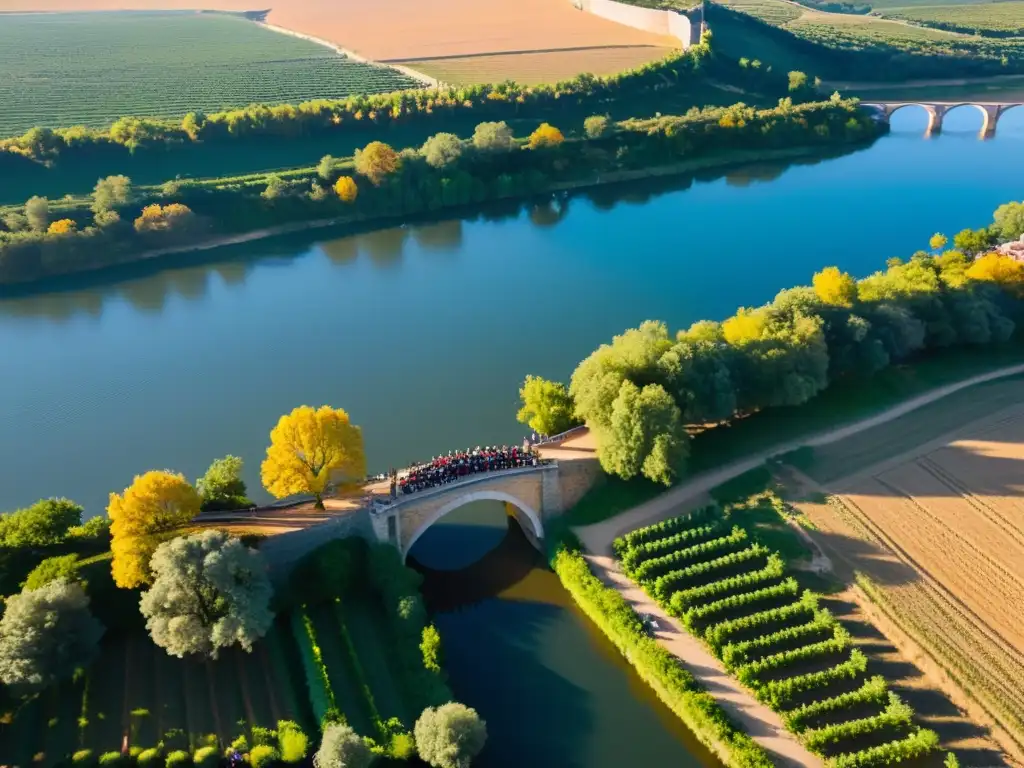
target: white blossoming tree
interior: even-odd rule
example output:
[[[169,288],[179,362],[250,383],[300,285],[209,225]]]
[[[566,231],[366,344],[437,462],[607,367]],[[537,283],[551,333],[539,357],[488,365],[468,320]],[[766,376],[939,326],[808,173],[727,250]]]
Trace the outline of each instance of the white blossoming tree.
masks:
[[[212,530],[166,542],[156,549],[150,565],[154,578],[152,587],[142,595],[141,609],[154,642],[179,659],[190,653],[216,659],[220,648],[238,645],[247,650],[270,629],[274,616],[269,607],[272,591],[263,556],[221,531]]]

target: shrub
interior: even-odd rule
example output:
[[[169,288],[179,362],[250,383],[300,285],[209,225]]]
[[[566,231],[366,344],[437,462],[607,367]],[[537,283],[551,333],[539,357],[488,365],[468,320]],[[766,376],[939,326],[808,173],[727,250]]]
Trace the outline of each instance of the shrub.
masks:
[[[282,762],[289,764],[298,763],[304,759],[308,751],[309,738],[294,721],[279,721],[277,729],[278,741],[278,747]]]
[[[121,768],[129,763],[130,758],[123,755],[119,752],[113,751],[102,753],[99,759],[99,765],[103,768]]]
[[[140,768],[160,768],[163,764],[163,757],[160,748],[149,748],[140,752],[137,758],[137,763]]]
[[[75,752],[72,756],[72,764],[78,768],[90,768],[96,764],[96,759],[92,750],[88,749],[83,749]]]
[[[425,709],[415,724],[415,740],[420,758],[436,768],[467,768],[483,748],[487,738],[486,723],[480,718],[475,710],[457,702],[450,702],[440,707]]]
[[[547,147],[556,147],[564,142],[564,137],[561,131],[557,128],[547,123],[542,123],[529,137],[528,145],[531,149],[535,149]]]
[[[191,757],[188,752],[181,750],[176,750],[169,753],[166,759],[166,768],[185,768],[191,764]]]
[[[409,760],[416,756],[417,752],[416,743],[412,734],[404,731],[392,735],[388,753],[393,758],[399,760]]]
[[[591,139],[595,139],[603,137],[609,132],[610,122],[608,116],[602,115],[594,115],[585,119],[584,124],[584,130],[587,137]]]
[[[249,761],[252,768],[268,768],[278,761],[279,754],[276,748],[270,745],[258,745],[253,747],[249,754]]]
[[[729,535],[693,544],[645,561],[634,568],[630,574],[635,580],[642,582],[653,579],[689,562],[704,560],[708,554],[726,552],[745,542],[748,538],[746,530],[736,526]]]
[[[193,756],[193,763],[196,768],[215,768],[219,763],[219,756],[216,747],[210,746],[206,746],[196,750]]]
[[[355,180],[349,176],[341,176],[334,185],[334,190],[339,199],[343,202],[348,203],[354,203],[358,196],[358,186]]]
[[[767,556],[771,550],[759,544],[754,544],[746,549],[666,573],[654,580],[651,593],[658,599],[666,599],[675,591],[696,581],[702,581],[706,578],[713,579],[717,576],[716,571],[727,570],[754,562]]]
[[[324,729],[320,747],[314,756],[313,761],[315,768],[365,768],[370,764],[372,757],[371,751],[364,740],[358,736],[352,728],[343,724],[332,724]]]
[[[311,620],[304,610],[297,609],[291,613],[291,623],[292,633],[299,647],[304,672],[313,713],[318,722],[323,722],[331,710],[337,709],[337,705],[317,640],[314,627]]]
[[[46,558],[29,573],[22,585],[25,590],[34,590],[44,586],[49,583],[61,579],[70,582],[76,581],[78,577],[78,557],[74,554]]]
[[[252,726],[250,730],[252,737],[252,743],[254,746],[261,745],[272,745],[276,743],[278,734],[275,730],[269,728],[258,726]]]
[[[675,657],[655,640],[647,636],[634,610],[617,591],[603,584],[591,572],[582,556],[563,549],[555,554],[552,564],[561,582],[582,610],[603,632],[635,668],[639,675],[702,742],[722,757],[725,763],[733,768],[768,768],[773,765],[766,752],[732,722],[711,695],[698,689],[691,675],[682,668]]]
[[[786,713],[783,717],[787,727],[794,732],[799,732],[806,729],[808,722],[816,717],[864,704],[880,704],[886,700],[888,689],[886,681],[882,676],[874,676],[865,682],[859,689],[836,696],[807,703]]]

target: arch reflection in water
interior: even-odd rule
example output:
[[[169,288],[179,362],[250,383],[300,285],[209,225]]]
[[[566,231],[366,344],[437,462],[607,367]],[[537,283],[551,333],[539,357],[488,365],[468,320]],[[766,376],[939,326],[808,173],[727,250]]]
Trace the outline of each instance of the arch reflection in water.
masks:
[[[516,522],[509,520],[501,504],[484,502],[470,514],[493,532],[505,530],[500,542],[469,567],[459,570],[429,568],[414,558],[425,551],[414,545],[408,563],[424,575],[423,592],[432,617],[443,637],[445,665],[456,698],[477,709],[488,725],[488,744],[474,765],[484,768],[521,768],[525,766],[559,766],[565,768],[620,768],[624,765],[668,765],[692,768],[721,765],[653,694],[600,631],[583,616]]]
[[[421,565],[437,571],[450,571],[464,569],[478,561],[502,542],[510,530],[510,516],[503,502],[497,501],[472,501],[451,511],[426,528],[413,543],[408,554],[409,561],[415,561]]]

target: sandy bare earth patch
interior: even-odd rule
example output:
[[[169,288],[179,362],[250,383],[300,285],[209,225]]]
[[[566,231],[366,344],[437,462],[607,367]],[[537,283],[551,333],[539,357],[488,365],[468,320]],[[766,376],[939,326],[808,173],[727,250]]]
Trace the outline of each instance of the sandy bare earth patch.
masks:
[[[585,47],[630,46],[678,47],[678,40],[633,29],[577,10],[568,0],[518,0],[508,3],[467,0],[290,0],[285,3],[260,5],[249,0],[0,0],[0,11],[63,11],[200,9],[242,11],[272,7],[267,23],[329,41],[367,58],[380,61],[505,52],[550,51]]]

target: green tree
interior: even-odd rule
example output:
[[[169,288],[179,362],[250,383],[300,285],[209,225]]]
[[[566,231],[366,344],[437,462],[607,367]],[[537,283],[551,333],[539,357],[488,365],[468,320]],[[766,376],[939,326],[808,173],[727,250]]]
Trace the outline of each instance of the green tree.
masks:
[[[1019,238],[1024,232],[1024,202],[1010,202],[998,207],[994,213],[993,229],[998,236],[1005,240],[1011,240]]]
[[[547,380],[537,376],[528,375],[519,391],[520,400],[522,404],[516,419],[542,435],[555,435],[565,431],[578,423],[573,416],[573,402],[564,384]]]
[[[413,728],[419,757],[435,768],[469,768],[473,759],[478,755],[485,745],[487,736],[486,724],[479,716],[475,710],[457,702],[451,702],[436,708],[428,707],[423,712]]]
[[[0,218],[7,230],[11,232],[20,232],[29,228],[28,219],[24,214],[16,212],[11,212]]]
[[[320,747],[314,755],[313,761],[315,768],[368,768],[373,758],[373,754],[363,739],[347,724],[334,723],[327,726],[323,731]]]
[[[132,192],[132,184],[129,177],[122,175],[113,175],[97,181],[93,193],[93,202],[91,208],[94,214],[99,214],[127,204],[131,200]]]
[[[238,645],[248,651],[270,628],[274,618],[269,606],[272,591],[265,562],[260,554],[221,531],[209,530],[163,543],[154,552],[150,565],[154,577],[152,587],[141,595],[140,607],[154,642],[179,659],[191,653],[215,659],[222,648]]]
[[[608,116],[602,115],[594,115],[585,119],[584,124],[584,130],[587,137],[591,139],[597,139],[607,135],[610,128],[610,121]]]
[[[456,134],[442,132],[428,138],[422,147],[420,151],[428,165],[435,168],[444,168],[457,162],[463,151],[463,143]]]
[[[63,580],[69,583],[78,580],[78,556],[74,554],[46,558],[30,572],[21,586],[26,590],[35,590],[57,580]]]
[[[202,511],[231,510],[250,506],[252,502],[247,496],[246,486],[242,478],[243,468],[243,460],[237,456],[228,455],[213,462],[203,477],[198,479],[195,487],[200,496]]]
[[[472,140],[474,147],[478,150],[486,152],[504,152],[511,151],[515,145],[511,128],[502,120],[501,122],[486,122],[478,124],[475,128]]]
[[[188,136],[191,141],[197,141],[206,123],[206,115],[201,112],[193,111],[186,114],[182,121],[182,129]]]
[[[275,200],[287,193],[288,187],[281,177],[275,174],[267,175],[267,186],[261,194],[261,197],[266,200]]]
[[[602,468],[607,472],[628,480],[640,474],[653,481],[669,485],[682,469],[689,452],[689,437],[685,430],[680,410],[671,396],[660,384],[649,384],[641,388],[629,380],[623,382],[618,395],[612,405],[609,428],[598,432],[598,455]]]
[[[326,181],[330,181],[333,177],[335,165],[335,158],[329,154],[322,157],[317,167],[317,173],[320,178]]]
[[[86,666],[95,658],[104,627],[89,612],[89,599],[79,584],[55,581],[34,590],[22,592],[7,599],[6,610],[0,622],[0,681],[20,691],[36,692],[70,676],[79,668]]]
[[[24,213],[30,229],[37,232],[42,232],[47,229],[49,222],[49,202],[46,197],[34,196],[29,198],[25,205]]]
[[[954,248],[969,256],[975,256],[989,249],[992,244],[992,236],[988,229],[982,228],[976,230],[964,229],[955,235],[953,240]]]
[[[0,516],[0,544],[5,547],[14,548],[28,547],[33,548],[43,547],[58,543],[64,540],[70,528],[80,525],[82,521],[83,508],[74,502],[63,498],[54,498],[38,501],[29,507]]]

